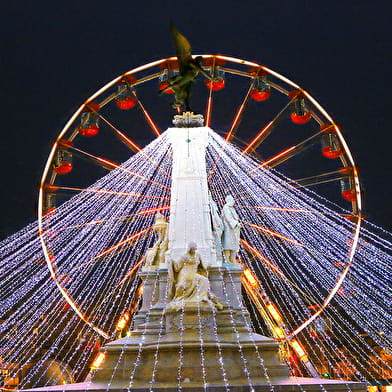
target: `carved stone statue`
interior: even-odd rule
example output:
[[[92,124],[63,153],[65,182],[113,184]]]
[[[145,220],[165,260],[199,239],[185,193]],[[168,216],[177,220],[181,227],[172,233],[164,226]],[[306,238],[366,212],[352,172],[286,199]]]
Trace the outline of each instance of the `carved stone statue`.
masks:
[[[168,248],[168,224],[164,216],[158,212],[155,217],[155,221],[153,227],[153,229],[157,237],[157,239],[153,247],[148,249],[146,253],[146,260],[144,266],[147,267],[157,266],[165,261],[165,253]]]
[[[228,195],[225,200],[226,202],[222,210],[223,229],[222,244],[226,263],[235,263],[240,243],[240,229],[241,227],[238,215],[234,208],[234,198],[230,195]]]
[[[206,72],[202,68],[202,57],[200,56],[193,59],[191,52],[191,46],[187,38],[178,31],[174,25],[171,25],[171,33],[176,49],[176,53],[179,65],[179,74],[174,76],[168,80],[168,85],[165,89],[161,90],[159,94],[161,94],[170,89],[174,91],[174,99],[173,108],[179,108],[184,104],[186,111],[191,111],[189,99],[192,83],[200,72],[207,78],[212,80],[213,78]]]
[[[209,196],[210,210],[211,220],[214,239],[216,251],[217,261],[221,261],[223,260],[222,249],[222,243],[223,223],[221,218],[219,215],[218,208],[215,202],[212,198],[211,193]]]
[[[196,252],[197,246],[195,242],[190,242],[186,253],[177,261],[172,261],[168,267],[169,275],[169,302],[166,309],[171,309],[178,310],[183,308],[187,305],[195,305],[199,306],[204,303],[216,308],[220,310],[224,307],[218,302],[215,296],[211,291],[208,278],[205,276],[207,271],[207,265],[204,265],[200,255]]]

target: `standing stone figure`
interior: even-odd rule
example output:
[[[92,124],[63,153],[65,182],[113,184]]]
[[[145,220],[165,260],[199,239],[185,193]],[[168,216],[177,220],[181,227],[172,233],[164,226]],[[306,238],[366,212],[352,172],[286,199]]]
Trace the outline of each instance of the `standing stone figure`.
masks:
[[[238,215],[234,208],[234,198],[230,195],[228,195],[225,200],[226,202],[222,210],[223,230],[222,245],[226,263],[235,263],[237,254],[239,250],[240,240],[240,224]]]
[[[168,224],[165,218],[162,214],[158,212],[155,217],[155,221],[153,227],[154,232],[156,233],[157,239],[153,247],[147,250],[146,255],[145,267],[158,266],[160,263],[164,263],[165,257],[165,253],[168,248]]]
[[[207,271],[207,266],[203,264],[200,254],[196,252],[197,246],[195,242],[190,242],[186,253],[177,261],[172,261],[168,267],[169,275],[169,299],[171,299],[167,306],[168,309],[178,310],[182,308],[186,305],[194,305],[199,306],[204,303],[214,306],[218,309],[222,309],[223,306],[218,302],[214,294],[211,292],[208,278],[205,276]]]
[[[223,259],[222,241],[223,225],[222,219],[219,215],[218,208],[215,202],[212,198],[211,193],[209,196],[210,211],[212,227],[216,251],[217,261],[222,261]]]

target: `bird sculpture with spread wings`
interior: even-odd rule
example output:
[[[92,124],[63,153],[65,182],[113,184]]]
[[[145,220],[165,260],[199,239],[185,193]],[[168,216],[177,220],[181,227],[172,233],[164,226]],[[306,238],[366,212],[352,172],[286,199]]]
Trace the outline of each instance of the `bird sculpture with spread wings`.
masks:
[[[173,24],[171,26],[171,33],[176,49],[176,53],[179,65],[179,74],[172,77],[168,80],[168,86],[161,90],[159,94],[162,94],[168,90],[173,90],[174,94],[174,100],[172,107],[177,109],[184,105],[186,111],[191,111],[190,104],[190,95],[192,84],[199,73],[203,74],[207,79],[214,80],[206,71],[204,71],[201,65],[203,60],[201,56],[193,58],[191,52],[191,46],[186,37],[181,34]]]

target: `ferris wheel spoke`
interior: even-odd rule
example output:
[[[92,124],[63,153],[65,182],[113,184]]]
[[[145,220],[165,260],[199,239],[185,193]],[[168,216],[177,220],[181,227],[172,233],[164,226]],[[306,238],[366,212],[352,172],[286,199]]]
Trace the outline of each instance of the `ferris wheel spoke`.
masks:
[[[210,126],[212,110],[213,98],[213,88],[212,82],[209,87],[209,92],[207,106],[206,113],[205,118],[206,116],[205,125],[205,126],[209,127]],[[214,74],[215,70],[215,58],[213,59],[212,74]]]
[[[66,186],[58,186],[50,184],[44,184],[44,190],[48,192],[73,192],[71,193],[87,192],[112,195],[130,196],[146,198],[151,198],[159,200],[170,200],[170,198],[161,196],[144,194],[137,193],[131,192],[124,192],[107,190],[103,189],[83,188],[72,187]]]
[[[291,181],[286,183],[290,184],[294,184],[294,188],[307,187],[316,185],[326,183],[337,181],[344,179],[348,177],[348,173],[344,173],[343,169],[331,172],[319,174],[319,175],[312,176]]]
[[[85,151],[73,146],[71,146],[67,148],[71,150],[78,156],[83,159],[87,158],[92,162],[108,170],[112,170],[114,169],[121,168],[121,166],[104,158],[94,155]]]
[[[266,234],[283,240],[296,245],[307,248],[306,245],[305,245],[300,242],[293,239],[287,237],[274,231],[258,225],[249,222],[243,221],[242,222],[242,223],[249,227],[256,229]]]
[[[101,120],[105,122],[112,130],[117,137],[132,151],[137,153],[141,151],[142,149],[133,141],[129,138],[100,113],[99,112],[95,112]]]
[[[281,110],[256,136],[247,146],[243,149],[242,154],[246,154],[247,153],[252,152],[257,149],[260,145],[271,132],[275,124],[292,103],[295,99],[291,99]]]
[[[58,232],[79,228],[89,226],[98,225],[102,225],[103,223],[112,222],[114,226],[115,224],[132,223],[137,219],[141,219],[143,216],[148,214],[140,214],[136,213],[138,214],[132,214],[120,216],[118,216],[114,218],[102,219],[76,224],[63,227],[56,227],[56,232]],[[48,232],[50,232],[50,229],[47,230],[42,232],[43,236],[44,235]]]
[[[231,140],[235,133],[239,125],[247,103],[249,101],[249,97],[252,90],[255,84],[255,80],[254,78],[251,82],[247,92],[241,104],[238,109],[231,126],[229,131],[226,136],[225,141],[226,139],[226,142],[232,141]]]
[[[257,256],[259,258],[273,270],[277,275],[281,277],[285,277],[284,273],[271,261],[264,256],[256,249],[252,246],[251,246],[249,242],[241,238],[241,242],[244,247],[244,249],[248,251],[252,254]]]
[[[145,228],[125,239],[117,243],[103,251],[91,259],[74,268],[71,272],[78,270],[83,267],[93,262],[95,262],[99,260],[103,257],[113,252],[118,250],[118,252],[114,254],[116,255],[123,251],[133,244],[135,239],[139,240],[138,236],[139,237],[151,230],[152,226],[148,226],[150,227]]]
[[[209,92],[208,96],[206,112],[205,117],[206,118],[205,122],[205,126],[208,127],[210,126],[211,120],[213,101],[213,96],[214,92],[213,85],[212,81],[209,85]],[[212,64],[208,68],[212,77],[215,77],[216,71],[216,65],[220,66],[219,65],[219,62],[215,61],[217,60],[217,56],[213,56],[212,59]]]
[[[138,99],[138,103],[148,124],[151,128],[154,134],[158,137],[162,134],[161,133],[157,126],[152,119],[152,118],[140,100],[141,99]],[[137,95],[134,92],[135,96]]]
[[[125,168],[120,165],[103,158],[96,156],[78,148],[74,147],[70,147],[68,148],[87,157],[98,163],[104,167],[110,168],[110,170],[117,169],[121,170],[123,172],[140,178],[146,180],[149,182],[164,188],[165,189],[170,190],[170,188],[157,182],[146,177],[136,172],[129,170]]]
[[[301,142],[282,151],[266,161],[265,161],[255,168],[251,170],[249,174],[253,173],[256,170],[267,166],[273,168],[283,163],[289,159],[303,152],[307,149],[313,146],[317,141],[317,137],[324,132],[321,131],[316,133],[310,137]]]
[[[248,93],[239,109],[235,118],[228,134],[229,135],[232,129],[236,129],[236,124],[234,123],[238,122],[245,107],[245,104],[248,98],[251,87],[248,92]],[[221,154],[219,154],[213,166],[210,170],[207,176],[207,182],[209,183],[213,175],[214,174],[221,159]],[[222,153],[225,150],[226,146],[225,147],[224,145]],[[226,138],[226,142],[227,142],[231,141]],[[253,85],[252,83],[251,86]]]

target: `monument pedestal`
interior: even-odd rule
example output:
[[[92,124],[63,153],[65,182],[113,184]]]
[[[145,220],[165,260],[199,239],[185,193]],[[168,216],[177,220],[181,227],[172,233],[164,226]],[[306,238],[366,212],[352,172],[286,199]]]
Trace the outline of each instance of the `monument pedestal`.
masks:
[[[310,378],[290,378],[288,366],[279,362],[279,344],[272,339],[262,336],[249,330],[250,322],[248,314],[240,299],[242,270],[239,265],[227,265],[220,268],[212,268],[208,271],[211,287],[217,298],[224,305],[224,309],[219,311],[206,304],[198,305],[188,304],[181,310],[166,309],[167,300],[165,296],[167,280],[167,270],[157,270],[144,276],[144,287],[152,287],[151,281],[160,286],[155,288],[156,295],[150,290],[145,291],[144,304],[135,319],[135,329],[130,336],[110,343],[105,346],[106,354],[105,360],[93,376],[91,386],[106,385],[111,379],[110,390],[131,388],[136,391],[156,390],[161,391],[177,391],[180,385],[183,391],[200,391],[206,383],[209,391],[224,391],[229,384],[232,391],[270,391],[272,385],[274,390],[285,391],[332,391],[347,390],[347,382]],[[349,383],[351,391],[365,391],[365,385],[358,383]]]

